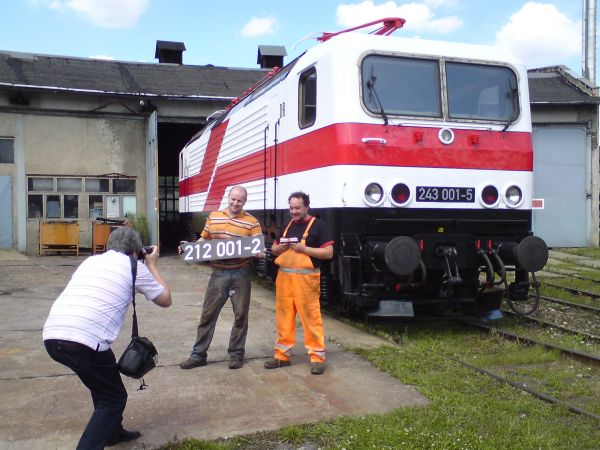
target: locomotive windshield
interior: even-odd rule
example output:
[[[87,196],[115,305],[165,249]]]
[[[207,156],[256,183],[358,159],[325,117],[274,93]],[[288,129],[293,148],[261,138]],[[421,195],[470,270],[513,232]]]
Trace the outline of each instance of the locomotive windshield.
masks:
[[[439,66],[437,61],[372,55],[364,59],[362,69],[363,99],[365,105],[369,111],[380,114],[383,109],[387,114],[417,116],[442,117],[439,75]]]
[[[516,75],[507,67],[450,62],[446,62],[446,75],[448,94],[449,117],[459,119],[471,119],[508,121],[518,116],[518,96]]]
[[[362,66],[362,93],[364,106],[373,114],[381,114],[385,120],[387,115],[396,115],[452,119],[457,120],[476,120],[510,122],[519,116],[519,109],[516,74],[509,67],[445,61],[445,83],[441,83],[440,61],[436,60],[374,55],[365,57]],[[440,86],[445,86],[447,90],[446,94],[447,104],[443,105]]]

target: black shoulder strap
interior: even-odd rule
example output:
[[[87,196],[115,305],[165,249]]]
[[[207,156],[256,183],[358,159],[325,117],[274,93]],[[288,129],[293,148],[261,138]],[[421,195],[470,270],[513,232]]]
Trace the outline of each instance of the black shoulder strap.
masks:
[[[137,272],[137,260],[134,256],[130,256],[131,265],[132,279],[132,294],[133,314],[132,337],[138,337],[138,325],[136,312],[135,297],[135,284]]]

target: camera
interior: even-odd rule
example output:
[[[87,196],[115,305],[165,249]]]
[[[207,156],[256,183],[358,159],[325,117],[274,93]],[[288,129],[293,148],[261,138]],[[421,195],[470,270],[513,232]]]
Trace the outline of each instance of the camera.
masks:
[[[147,245],[145,246],[143,246],[138,255],[138,259],[142,260],[144,259],[146,254],[150,254],[152,253],[154,249],[153,246]]]

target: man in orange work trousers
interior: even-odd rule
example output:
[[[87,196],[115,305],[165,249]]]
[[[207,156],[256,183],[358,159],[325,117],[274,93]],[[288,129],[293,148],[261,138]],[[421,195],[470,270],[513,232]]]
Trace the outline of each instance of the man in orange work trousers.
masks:
[[[279,238],[272,246],[272,252],[276,257],[275,262],[279,267],[276,282],[276,329],[277,337],[274,357],[266,361],[264,365],[265,369],[274,369],[291,365],[291,351],[295,343],[295,318],[297,312],[302,323],[305,347],[307,348],[311,363],[311,374],[318,375],[323,373],[325,369],[324,329],[320,309],[320,266],[322,260],[330,260],[333,256],[333,241],[324,222],[308,214],[310,199],[308,195],[302,192],[294,192],[288,198],[291,220]]]

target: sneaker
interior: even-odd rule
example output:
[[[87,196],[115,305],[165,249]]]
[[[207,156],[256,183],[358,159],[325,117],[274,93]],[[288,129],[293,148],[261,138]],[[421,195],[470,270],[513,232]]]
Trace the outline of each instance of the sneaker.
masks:
[[[137,439],[142,436],[139,431],[129,431],[122,428],[117,432],[113,433],[113,434],[107,442],[105,446],[113,446],[122,442],[125,442]]]
[[[311,362],[311,374],[315,375],[319,375],[324,373],[325,369],[325,363],[323,362]]]
[[[275,358],[271,358],[266,361],[265,360],[264,367],[267,369],[274,369],[289,366],[291,365],[291,361],[287,360],[283,360]]]
[[[243,358],[235,357],[233,357],[229,359],[229,361],[228,365],[229,369],[237,369],[242,368],[243,364]]]
[[[183,369],[192,369],[198,367],[207,365],[207,362],[205,358],[198,360],[194,359],[190,357],[186,360],[180,363],[180,368]]]

